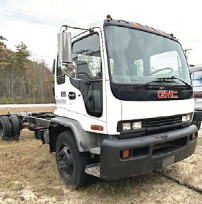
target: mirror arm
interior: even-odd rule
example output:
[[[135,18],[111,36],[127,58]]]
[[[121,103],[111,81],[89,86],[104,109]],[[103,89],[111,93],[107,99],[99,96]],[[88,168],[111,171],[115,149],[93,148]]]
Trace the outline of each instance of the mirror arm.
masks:
[[[86,85],[90,85],[90,81],[84,81],[86,80],[76,78],[76,73],[74,78],[70,73],[71,72],[66,71],[66,69],[64,68],[71,66],[76,66],[72,63],[68,63],[68,65],[66,62],[65,66],[63,63],[62,68],[62,72],[70,78],[75,80],[84,82]]]
[[[68,28],[76,29],[88,31],[91,33],[95,31],[91,28],[88,29],[79,27],[74,27],[66,25],[62,25],[61,28],[61,32],[63,32],[67,31]],[[64,28],[66,29],[63,29]]]

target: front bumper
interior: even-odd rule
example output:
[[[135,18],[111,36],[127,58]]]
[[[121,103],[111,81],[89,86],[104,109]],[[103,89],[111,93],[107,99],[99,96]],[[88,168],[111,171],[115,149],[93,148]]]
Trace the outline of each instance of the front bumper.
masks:
[[[191,126],[181,129],[163,133],[141,137],[138,137],[130,139],[113,140],[105,139],[102,143],[101,147],[100,162],[100,177],[109,180],[113,180],[123,178],[141,174],[155,170],[163,168],[165,166],[182,160],[194,153],[196,147],[198,134],[198,130],[195,125],[191,125]],[[121,157],[122,151],[127,149],[131,150],[130,151],[130,155],[128,158],[124,159]],[[195,132],[196,138],[192,137],[193,132],[194,134]],[[174,144],[176,145],[169,145]]]

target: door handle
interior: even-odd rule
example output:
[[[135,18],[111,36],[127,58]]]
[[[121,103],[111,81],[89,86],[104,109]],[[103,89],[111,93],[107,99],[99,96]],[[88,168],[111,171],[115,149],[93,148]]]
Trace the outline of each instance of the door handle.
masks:
[[[74,100],[76,97],[76,93],[74,92],[70,92],[69,91],[68,96],[70,100]]]

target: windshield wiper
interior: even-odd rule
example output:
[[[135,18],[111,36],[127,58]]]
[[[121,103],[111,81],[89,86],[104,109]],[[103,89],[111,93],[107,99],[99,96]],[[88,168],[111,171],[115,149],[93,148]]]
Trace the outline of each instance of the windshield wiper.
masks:
[[[158,82],[163,83],[161,82],[166,83],[172,83],[179,84],[173,79],[176,79],[180,81],[189,88],[192,89],[192,86],[183,80],[174,76],[170,76],[172,77],[167,77],[155,78],[157,79],[143,84],[142,85],[146,86],[152,83],[160,83]]]
[[[160,83],[158,82],[163,83],[161,82],[168,83],[177,83],[172,79],[174,78],[166,77],[163,77],[159,78],[155,78],[157,79],[143,84],[141,85],[145,85],[145,86],[150,84],[153,83]]]
[[[174,76],[173,76],[169,78],[172,79],[176,79],[180,81],[185,84],[188,88],[192,89],[192,86],[183,80]]]

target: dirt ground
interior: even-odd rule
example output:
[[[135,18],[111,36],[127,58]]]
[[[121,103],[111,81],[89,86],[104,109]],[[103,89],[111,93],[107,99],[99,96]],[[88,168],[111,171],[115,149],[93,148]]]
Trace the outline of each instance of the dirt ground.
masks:
[[[154,172],[149,173],[131,178],[123,179],[111,182],[99,179],[94,179],[89,186],[76,190],[72,190],[65,185],[59,176],[55,160],[55,153],[50,155],[48,145],[41,146],[41,142],[35,139],[33,133],[27,130],[23,130],[19,141],[0,141],[0,203],[5,204],[16,204],[20,203],[25,204],[42,203],[40,204],[50,203],[55,203],[64,204],[62,203],[77,204],[90,203],[95,204],[108,203],[125,204],[152,204],[161,203],[170,204],[181,203],[186,204],[190,203],[197,204],[202,204],[202,194],[196,192]],[[196,151],[192,156],[178,163],[165,168],[163,172],[177,179],[181,182],[185,182],[202,189],[202,129],[199,132],[199,139]],[[21,112],[25,110],[23,108],[19,109],[0,109],[0,114],[10,112]],[[53,111],[53,108],[26,108],[27,111]]]

